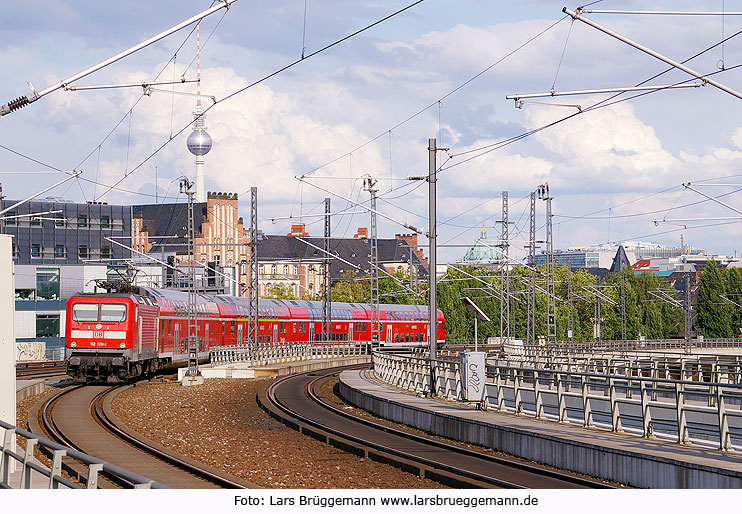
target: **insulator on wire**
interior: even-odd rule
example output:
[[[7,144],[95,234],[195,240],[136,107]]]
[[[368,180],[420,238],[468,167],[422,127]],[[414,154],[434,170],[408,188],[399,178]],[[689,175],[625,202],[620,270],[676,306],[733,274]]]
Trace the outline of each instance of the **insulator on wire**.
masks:
[[[9,102],[5,105],[0,108],[0,114],[4,115],[14,111],[21,108],[30,103],[28,96],[23,96]]]

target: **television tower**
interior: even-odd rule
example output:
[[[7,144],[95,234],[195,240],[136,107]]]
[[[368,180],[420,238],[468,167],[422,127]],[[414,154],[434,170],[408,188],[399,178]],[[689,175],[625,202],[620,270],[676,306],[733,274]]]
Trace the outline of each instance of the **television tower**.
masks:
[[[187,146],[189,151],[196,157],[195,161],[196,167],[196,201],[200,203],[206,202],[206,196],[204,170],[204,156],[211,150],[212,144],[212,139],[206,131],[205,120],[205,116],[202,112],[201,101],[201,89],[200,50],[200,22],[198,22],[196,27],[197,39],[197,104],[194,116],[193,130],[187,138]]]

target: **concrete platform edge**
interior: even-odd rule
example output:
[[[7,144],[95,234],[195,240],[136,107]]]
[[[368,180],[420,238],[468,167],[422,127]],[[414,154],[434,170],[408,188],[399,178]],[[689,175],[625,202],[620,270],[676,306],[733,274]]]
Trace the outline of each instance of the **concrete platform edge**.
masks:
[[[32,383],[19,388],[16,391],[16,402],[19,402],[30,396],[34,395],[39,394],[45,391],[46,387],[46,383],[44,379],[37,379]]]
[[[742,472],[685,462],[660,456],[620,450],[599,445],[548,436],[532,431],[522,430],[464,418],[467,411],[462,405],[460,416],[446,414],[434,411],[431,403],[429,407],[412,405],[384,397],[384,391],[362,376],[363,371],[343,371],[340,377],[339,392],[349,402],[380,417],[417,428],[433,434],[464,442],[486,447],[544,464],[640,488],[742,488]],[[387,386],[394,396],[406,393]],[[413,394],[407,393],[410,399],[419,400]],[[425,403],[437,401],[427,399]]]
[[[200,366],[199,370],[204,378],[255,378],[266,377],[273,378],[331,367],[370,363],[370,356],[355,356],[330,359],[281,363],[252,367],[242,363],[231,364],[211,367],[210,365]],[[181,381],[187,368],[178,368],[178,380]]]

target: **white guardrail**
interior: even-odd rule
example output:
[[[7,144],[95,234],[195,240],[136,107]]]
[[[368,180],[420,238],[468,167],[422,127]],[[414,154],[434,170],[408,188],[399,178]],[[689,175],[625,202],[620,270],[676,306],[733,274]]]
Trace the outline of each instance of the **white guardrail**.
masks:
[[[697,353],[706,349],[742,349],[742,339],[734,338],[720,338],[718,339],[693,339],[688,342],[682,339],[661,339],[627,340],[573,341],[559,341],[555,344],[520,344],[524,352],[537,354],[546,353],[569,354],[604,350],[614,352],[663,351],[670,353]],[[449,348],[457,346],[473,346],[473,341],[466,339],[447,339],[446,344]],[[480,342],[480,345],[485,346],[487,342]]]
[[[271,344],[239,345],[212,347],[209,350],[211,364],[218,365],[241,362],[253,366],[261,366],[298,361],[315,360],[322,360],[369,355],[369,345],[365,344],[341,343],[335,344],[297,343],[269,343]]]
[[[80,485],[62,476],[62,466],[64,458],[72,459],[85,465],[87,469],[86,485],[88,489],[97,489],[99,473],[103,472],[124,479],[135,488],[156,489],[168,488],[166,486],[112,464],[59,444],[4,422],[0,420],[0,428],[4,433],[2,439],[2,447],[0,455],[0,488],[9,489],[13,487],[10,471],[14,460],[20,464],[20,480],[18,488],[23,489],[30,489],[32,485],[32,479],[43,480],[47,485],[49,489],[82,489]],[[51,468],[44,467],[33,457],[37,450],[44,449],[51,454]],[[18,435],[25,439],[26,449],[22,456],[16,449],[15,440]]]
[[[585,427],[598,426],[617,432],[633,433],[645,437],[658,437],[714,446],[723,450],[742,449],[742,390],[739,358],[735,357],[725,362],[694,360],[659,361],[652,366],[649,358],[609,365],[586,361],[581,363],[567,360],[539,361],[535,359],[521,361],[486,359],[486,396],[481,408],[578,424]],[[436,360],[414,355],[396,355],[375,351],[372,355],[373,371],[379,379],[393,386],[429,395],[433,383],[433,396],[462,401],[461,373],[458,356],[443,354]]]

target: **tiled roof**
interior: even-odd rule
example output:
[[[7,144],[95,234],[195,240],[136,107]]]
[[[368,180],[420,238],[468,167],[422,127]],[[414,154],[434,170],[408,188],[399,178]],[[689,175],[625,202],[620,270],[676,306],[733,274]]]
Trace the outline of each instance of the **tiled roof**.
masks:
[[[302,239],[318,247],[323,248],[324,239],[307,237],[301,239],[291,236],[265,235],[259,240],[258,249],[258,261],[291,260],[321,261],[325,255],[322,251],[302,242]],[[341,259],[335,259],[330,264],[331,279],[336,280],[342,278],[343,272],[352,271],[362,274],[370,273],[371,269],[369,262],[371,250],[370,242],[364,239],[332,238],[329,245],[330,252]],[[380,263],[401,263],[408,262],[412,250],[406,246],[406,241],[393,239],[378,239],[378,259]],[[420,262],[415,254],[412,261],[418,267],[418,274],[428,274]],[[340,258],[351,263],[359,268],[359,271]]]
[[[163,251],[169,253],[174,252],[187,253],[187,217],[188,209],[186,203],[177,203],[175,204],[136,205],[131,207],[133,216],[142,218],[143,229],[149,233],[150,241],[153,245],[149,252],[155,254]],[[207,203],[194,203],[194,220],[195,238],[201,237],[201,224],[207,220]],[[170,238],[158,239],[152,236],[180,236],[177,238]]]

